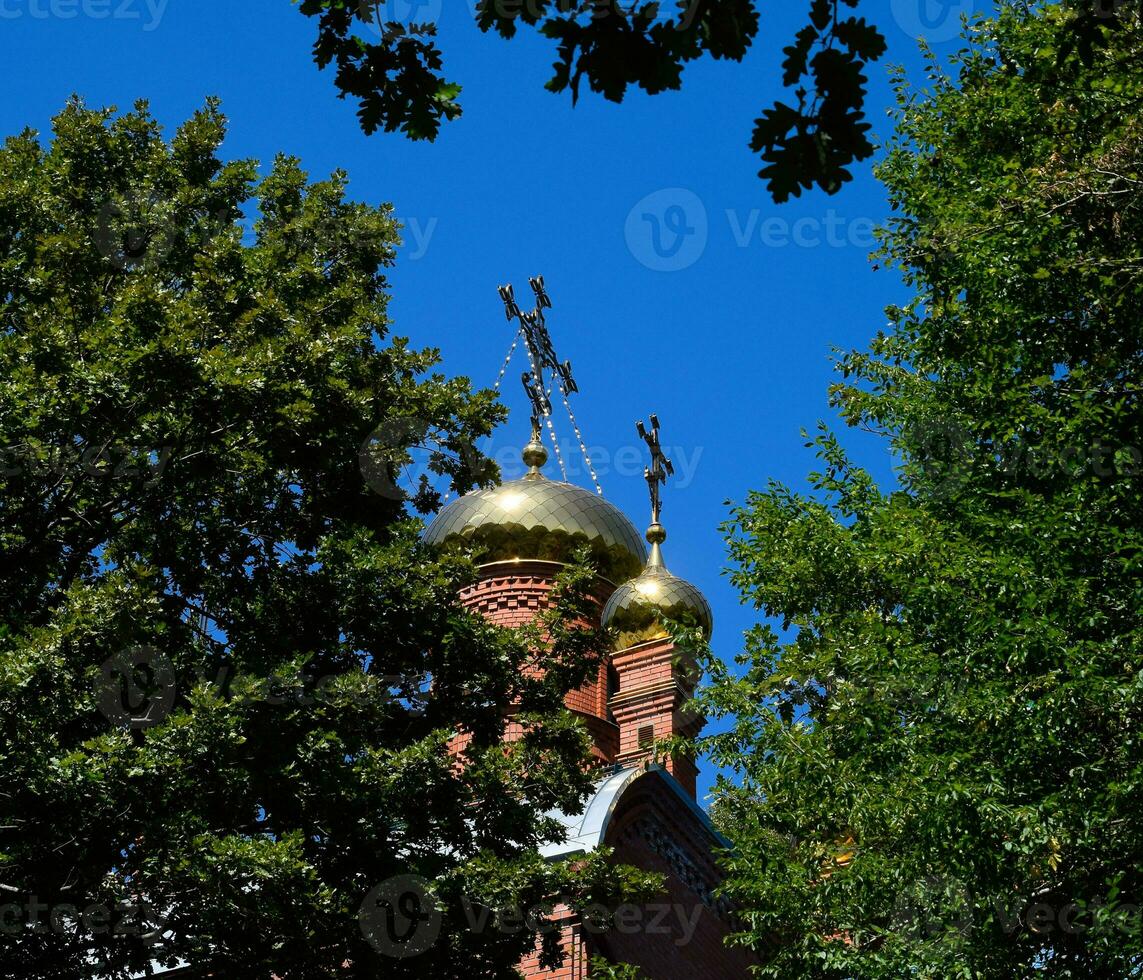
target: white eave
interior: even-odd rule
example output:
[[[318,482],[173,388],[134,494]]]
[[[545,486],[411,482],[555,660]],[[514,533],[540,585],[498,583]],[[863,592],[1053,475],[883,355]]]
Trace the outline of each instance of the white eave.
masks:
[[[730,848],[730,842],[716,830],[707,814],[662,765],[651,764],[644,767],[619,769],[599,782],[595,792],[589,800],[582,814],[570,816],[560,811],[553,811],[547,815],[557,820],[565,827],[566,835],[564,842],[550,844],[540,848],[541,855],[548,859],[558,859],[582,853],[591,853],[602,845],[612,818],[624,793],[632,783],[642,778],[659,778],[671,789],[719,846]]]

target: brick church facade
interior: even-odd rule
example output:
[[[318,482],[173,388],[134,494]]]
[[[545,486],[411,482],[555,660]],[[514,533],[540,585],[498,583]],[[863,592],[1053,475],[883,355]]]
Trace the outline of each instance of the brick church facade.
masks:
[[[703,721],[686,709],[696,680],[681,660],[664,622],[664,615],[710,634],[711,609],[698,589],[667,571],[660,548],[666,536],[655,514],[647,536],[651,554],[629,520],[614,506],[583,488],[547,479],[541,471],[547,454],[536,438],[523,451],[531,471],[522,479],[468,495],[446,506],[425,532],[429,542],[445,545],[452,540],[481,547],[488,559],[478,578],[460,597],[466,606],[504,627],[528,623],[547,607],[554,582],[570,552],[587,543],[602,570],[596,581],[596,624],[607,626],[614,644],[595,676],[566,698],[567,707],[581,719],[591,736],[598,781],[582,815],[557,815],[566,827],[566,842],[546,848],[545,857],[563,860],[604,847],[613,849],[615,861],[663,875],[666,892],[645,907],[626,909],[607,931],[566,912],[562,920],[563,965],[556,971],[542,969],[537,953],[520,964],[525,977],[546,980],[587,980],[593,956],[636,966],[648,980],[730,980],[747,977],[753,960],[747,952],[724,942],[734,928],[732,910],[716,893],[721,879],[715,854],[727,845],[696,800],[697,766],[688,758],[655,758],[655,743],[676,735],[693,736]]]

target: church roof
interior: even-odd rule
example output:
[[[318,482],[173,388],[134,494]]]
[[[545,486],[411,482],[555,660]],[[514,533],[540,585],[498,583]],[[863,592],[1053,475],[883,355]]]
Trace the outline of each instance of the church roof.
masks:
[[[446,505],[428,526],[424,536],[427,542],[438,545],[459,544],[477,548],[480,562],[522,559],[569,560],[579,546],[588,545],[602,577],[618,583],[637,573],[646,559],[646,548],[636,528],[620,509],[593,492],[573,484],[548,480],[540,470],[547,455],[542,446],[534,442],[525,447],[524,459],[532,468],[525,477],[492,488],[474,491]]]
[[[643,779],[657,779],[662,781],[719,845],[729,848],[731,843],[716,830],[708,815],[665,768],[657,763],[636,768],[620,768],[601,779],[582,813],[577,815],[567,815],[560,811],[554,811],[548,815],[563,823],[567,835],[563,842],[550,844],[541,848],[541,854],[547,859],[559,859],[582,853],[591,853],[603,844],[611,821],[625,792],[637,781]]]

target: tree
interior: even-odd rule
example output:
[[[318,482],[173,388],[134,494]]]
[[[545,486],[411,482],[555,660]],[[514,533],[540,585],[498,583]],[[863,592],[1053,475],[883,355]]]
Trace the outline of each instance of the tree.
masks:
[[[1136,14],[1101,33],[1086,53],[1075,42],[1075,13],[1065,6],[1008,3],[996,19],[972,30],[952,78],[932,59],[923,90],[898,79],[897,132],[880,172],[894,207],[882,244],[914,293],[868,350],[843,356],[832,397],[847,423],[881,432],[900,461],[900,486],[883,492],[824,428],[812,442],[822,463],[807,494],[774,484],[736,509],[728,526],[734,581],[747,600],[789,632],[762,624],[749,633],[741,679],[724,668],[705,697],[707,711],[735,719],[708,747],[741,778],[721,786],[717,818],[736,844],[727,890],[745,908],[742,938],[763,952],[774,977],[1130,977],[1142,967],[1143,829],[1137,814],[1143,783],[1143,625],[1143,411],[1143,25]]]
[[[479,28],[510,40],[525,26],[556,42],[557,58],[548,90],[570,93],[574,104],[583,86],[613,102],[621,102],[632,84],[652,95],[681,88],[684,67],[702,58],[742,61],[758,36],[763,0],[678,0],[672,5],[650,0],[480,0],[472,6]],[[886,38],[876,26],[852,12],[860,0],[808,0],[808,22],[783,51],[783,86],[794,91],[794,104],[777,100],[755,120],[749,146],[765,164],[759,174],[778,203],[815,186],[834,194],[852,177],[850,167],[874,154],[865,113],[866,67],[886,53]],[[435,139],[442,123],[459,117],[461,86],[443,75],[443,55],[435,43],[436,23],[421,18],[422,0],[300,0],[300,12],[319,19],[314,61],[322,68],[335,65],[338,92],[357,101],[363,131],[400,131],[414,139]],[[1088,59],[1107,28],[1118,28],[1125,5],[1115,0],[1068,0],[1074,12],[1066,42]],[[879,16],[885,5],[873,4]]]
[[[122,977],[176,959],[228,976],[511,976],[557,895],[612,900],[638,879],[589,860],[576,868],[541,861],[536,848],[559,835],[546,811],[577,808],[589,788],[586,736],[562,710],[563,693],[580,682],[600,646],[580,625],[589,570],[573,567],[558,589],[558,609],[533,629],[505,631],[463,611],[454,597],[475,572],[468,559],[427,552],[394,480],[418,443],[458,491],[496,476],[491,462],[467,449],[503,416],[492,394],[431,371],[438,355],[389,336],[383,268],[392,263],[398,230],[389,210],[346,201],[344,173],[311,184],[295,159],[280,156],[261,178],[255,162],[218,159],[226,122],[212,101],[167,142],[143,103],[120,117],[73,102],[55,120],[49,146],[27,131],[0,148],[0,596],[0,976]],[[477,928],[488,910],[520,906],[541,911],[521,929]],[[506,749],[501,743],[504,705],[517,705],[526,736]],[[446,745],[455,730],[471,733],[466,766],[457,766]]]

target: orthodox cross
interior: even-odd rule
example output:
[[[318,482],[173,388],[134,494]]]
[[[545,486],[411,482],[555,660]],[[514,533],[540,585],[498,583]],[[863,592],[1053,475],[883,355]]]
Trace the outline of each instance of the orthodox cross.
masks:
[[[570,360],[561,361],[556,354],[546,322],[545,311],[553,306],[547,291],[543,276],[529,277],[529,285],[535,297],[535,305],[531,311],[522,311],[515,298],[512,284],[497,287],[507,320],[520,322],[517,334],[499,375],[502,379],[518,340],[522,338],[528,354],[531,370],[522,373],[522,383],[532,409],[531,419],[534,439],[539,437],[545,423],[561,470],[566,481],[566,469],[552,423],[552,390],[557,389],[571,422],[588,470],[598,493],[602,495],[602,489],[568,399],[570,395],[580,391],[573,375]]]
[[[673,465],[662,449],[660,437],[660,422],[655,414],[650,414],[651,431],[648,431],[641,420],[636,423],[637,434],[645,441],[651,452],[651,466],[645,468],[645,476],[650,494],[653,524],[659,524],[662,504],[661,495],[661,488],[666,482],[667,477],[674,475]]]
[[[551,386],[545,384],[545,371],[551,372],[564,397],[579,390],[573,376],[570,361],[560,361],[556,355],[543,311],[551,308],[552,304],[544,283],[543,275],[529,278],[529,284],[535,296],[535,307],[529,312],[522,311],[514,298],[514,289],[510,284],[499,287],[499,295],[504,304],[507,320],[519,320],[521,332],[532,366],[532,371],[524,373],[522,377],[525,390],[532,404],[534,424],[538,425],[538,418],[551,416],[551,406],[548,394]]]

